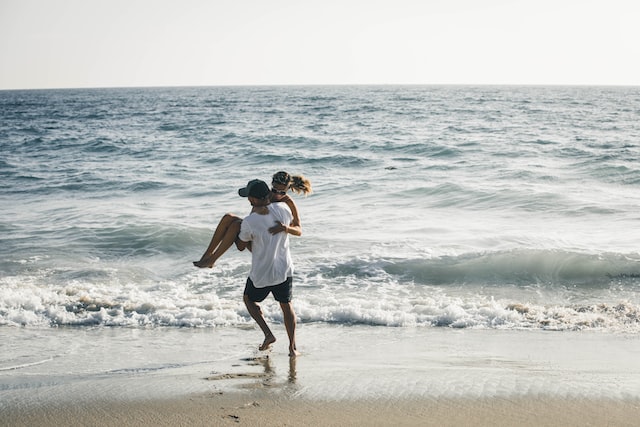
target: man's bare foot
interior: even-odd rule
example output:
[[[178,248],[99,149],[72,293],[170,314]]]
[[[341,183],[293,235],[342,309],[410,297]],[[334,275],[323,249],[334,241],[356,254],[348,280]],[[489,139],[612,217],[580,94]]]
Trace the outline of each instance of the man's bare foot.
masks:
[[[272,335],[270,335],[266,337],[263,343],[259,348],[260,351],[264,351],[268,349],[276,340],[276,338]]]
[[[301,353],[295,348],[290,348],[289,351],[289,356],[290,358],[294,358],[301,355]]]

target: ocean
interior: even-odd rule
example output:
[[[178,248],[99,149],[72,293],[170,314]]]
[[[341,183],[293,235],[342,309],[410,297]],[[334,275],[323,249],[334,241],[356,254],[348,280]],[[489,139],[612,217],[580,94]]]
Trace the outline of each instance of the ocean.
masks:
[[[284,86],[280,87],[202,87],[0,91],[0,328],[220,328],[243,329],[253,324],[240,297],[250,265],[250,254],[230,249],[212,269],[197,269],[191,264],[201,256],[219,219],[228,211],[244,217],[249,211],[249,203],[236,192],[254,177],[268,181],[280,169],[309,178],[315,191],[307,197],[293,195],[301,214],[303,236],[290,238],[295,267],[294,302],[299,324],[365,325],[382,328],[522,329],[640,333],[640,87],[445,86]],[[281,314],[274,302],[266,302],[268,321],[282,322]]]
[[[0,415],[39,410],[96,399],[155,399],[204,393],[213,399],[223,392],[257,390],[311,400],[554,397],[632,400],[640,397],[640,208],[640,87],[383,86],[276,87],[205,87],[0,91]],[[289,360],[281,310],[270,297],[262,306],[278,340],[266,356],[256,350],[263,338],[241,301],[251,256],[232,247],[211,269],[198,269],[191,263],[201,257],[220,218],[228,211],[244,217],[251,208],[236,192],[254,177],[268,181],[279,170],[307,177],[314,187],[311,196],[292,195],[300,211],[303,236],[290,238],[295,269],[293,302],[298,318],[297,343],[303,357]]]

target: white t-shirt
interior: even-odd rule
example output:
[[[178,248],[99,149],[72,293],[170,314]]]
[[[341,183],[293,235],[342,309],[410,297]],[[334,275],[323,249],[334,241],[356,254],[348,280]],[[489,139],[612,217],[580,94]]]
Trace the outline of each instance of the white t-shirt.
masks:
[[[239,236],[242,241],[252,242],[252,264],[249,276],[257,289],[280,284],[293,275],[293,265],[290,253],[288,233],[283,232],[273,235],[267,231],[279,221],[287,226],[291,224],[293,216],[289,208],[285,203],[279,202],[268,205],[269,213],[264,215],[253,213],[243,219]]]

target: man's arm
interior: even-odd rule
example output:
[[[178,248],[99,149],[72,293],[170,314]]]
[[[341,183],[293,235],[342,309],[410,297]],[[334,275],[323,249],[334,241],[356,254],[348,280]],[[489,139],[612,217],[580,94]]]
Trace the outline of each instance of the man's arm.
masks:
[[[237,238],[235,242],[236,246],[239,251],[243,251],[248,248],[250,252],[251,250],[251,242],[246,242],[242,240],[239,238]]]

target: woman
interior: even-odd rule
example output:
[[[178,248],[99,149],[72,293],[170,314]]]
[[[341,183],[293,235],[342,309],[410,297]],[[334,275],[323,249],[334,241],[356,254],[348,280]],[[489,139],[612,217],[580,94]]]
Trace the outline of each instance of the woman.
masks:
[[[312,193],[311,182],[303,176],[290,176],[287,172],[281,171],[273,175],[272,180],[271,202],[283,202],[288,205],[293,215],[293,220],[290,226],[279,224],[269,229],[272,234],[276,234],[280,232],[285,232],[299,236],[301,235],[301,225],[297,207],[292,198],[286,193],[290,190],[296,193],[307,195]],[[217,226],[209,245],[199,261],[192,262],[196,267],[205,268],[212,268],[217,260],[236,242],[240,229],[242,218],[227,212],[222,218]]]

